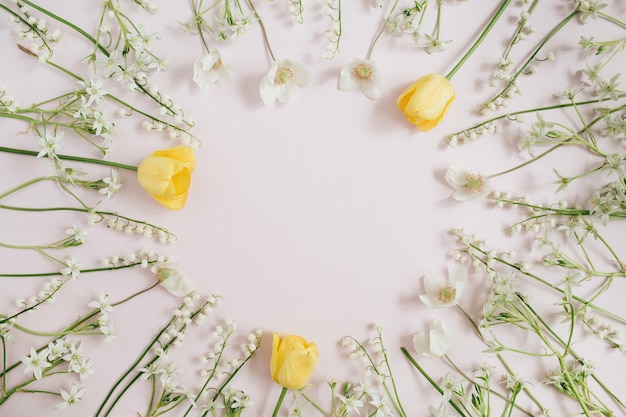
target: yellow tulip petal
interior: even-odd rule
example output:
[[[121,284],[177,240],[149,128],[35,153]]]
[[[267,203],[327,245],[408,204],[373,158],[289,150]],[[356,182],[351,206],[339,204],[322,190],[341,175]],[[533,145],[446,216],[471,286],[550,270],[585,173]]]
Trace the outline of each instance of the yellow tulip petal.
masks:
[[[137,177],[140,184],[154,199],[167,208],[178,210],[185,206],[189,188],[191,184],[191,173],[195,168],[195,158],[193,149],[186,146],[180,146],[164,150],[155,151],[141,162],[137,170]]]
[[[424,131],[429,130],[438,125],[442,120],[455,97],[455,92],[449,81],[441,75],[437,74],[429,74],[417,80],[400,95],[397,101],[398,108],[404,113],[408,121],[416,125],[418,129]]]
[[[270,361],[270,369],[273,380],[284,387],[291,389],[300,389],[304,386],[312,374],[318,362],[318,353],[315,343],[310,343],[301,337],[296,335],[290,335],[286,336],[282,339],[274,332],[272,346],[272,355]]]

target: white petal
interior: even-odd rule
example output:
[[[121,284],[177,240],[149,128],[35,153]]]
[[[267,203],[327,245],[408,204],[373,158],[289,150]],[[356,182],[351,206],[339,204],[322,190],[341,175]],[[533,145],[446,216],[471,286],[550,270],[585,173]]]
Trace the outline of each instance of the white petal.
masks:
[[[419,354],[428,354],[430,348],[429,335],[425,332],[420,332],[415,334],[413,338],[413,343],[415,351]]]
[[[432,298],[433,296],[436,300],[441,290],[447,286],[447,282],[445,278],[441,276],[429,274],[424,277],[424,286],[426,293]]]
[[[276,87],[273,81],[275,74],[275,69],[272,73],[268,73],[262,80],[260,86],[260,95],[262,100],[266,105],[271,104],[276,100]]]
[[[419,295],[420,300],[427,306],[433,308],[438,308],[444,306],[437,298],[433,298],[427,295]]]
[[[282,103],[290,103],[296,100],[300,93],[300,88],[298,84],[292,83],[281,85],[277,85],[275,89],[276,96],[278,100]]]
[[[451,338],[449,329],[446,324],[442,322],[434,319],[430,326],[430,341],[429,345],[430,353],[434,356],[438,357],[446,354],[450,350],[451,346]]]
[[[365,80],[361,82],[361,89],[364,94],[369,98],[373,100],[379,99],[382,94],[382,90],[380,81],[373,78],[369,80]]]
[[[300,64],[294,61],[286,59],[281,64],[288,67],[293,70],[294,77],[291,81],[301,86],[305,86],[311,83],[313,78],[312,73],[306,68]]]
[[[457,283],[461,283],[466,284],[467,282],[467,275],[465,269],[461,267],[457,266],[453,268],[452,268],[449,273],[449,281],[452,285],[456,286]]]
[[[466,168],[462,166],[457,164],[452,164],[448,169],[445,174],[445,178],[449,185],[456,189],[459,189],[463,187],[467,184],[467,177],[469,173]]]

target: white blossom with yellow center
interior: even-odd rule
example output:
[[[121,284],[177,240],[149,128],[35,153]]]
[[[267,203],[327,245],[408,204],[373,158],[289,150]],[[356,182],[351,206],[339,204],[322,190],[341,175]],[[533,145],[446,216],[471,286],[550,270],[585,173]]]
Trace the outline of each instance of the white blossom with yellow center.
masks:
[[[290,60],[286,59],[281,61],[277,60],[273,63],[265,77],[262,79],[260,87],[260,96],[265,104],[270,104],[277,100],[282,103],[289,103],[295,101],[299,96],[301,87],[308,85],[312,80],[312,73],[300,64]]]
[[[447,278],[441,276],[429,274],[424,277],[424,288],[426,293],[419,296],[423,303],[430,307],[450,307],[457,304],[467,284],[466,271],[458,267],[451,270]]]
[[[355,91],[360,89],[367,97],[373,100],[380,98],[382,91],[382,78],[378,70],[375,65],[374,61],[370,60],[364,60],[356,59],[349,64],[342,68],[340,75],[338,86],[341,91]]]
[[[455,189],[453,196],[453,198],[459,201],[467,201],[479,198],[484,197],[491,193],[491,187],[489,183],[488,178],[476,172],[471,172],[461,165],[455,164],[450,166],[445,175],[445,178],[449,185]]]

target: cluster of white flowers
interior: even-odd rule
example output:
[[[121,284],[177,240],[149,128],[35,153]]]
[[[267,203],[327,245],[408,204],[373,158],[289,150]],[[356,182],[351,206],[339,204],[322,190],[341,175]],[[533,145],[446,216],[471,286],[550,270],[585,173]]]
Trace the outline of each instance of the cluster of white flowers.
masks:
[[[31,296],[26,299],[20,298],[15,301],[16,306],[27,309],[29,311],[33,311],[41,304],[45,302],[52,303],[55,301],[55,295],[67,280],[62,280],[55,277],[43,283],[41,289],[35,297],[35,295]],[[13,316],[14,318],[17,314]]]
[[[171,244],[177,242],[177,237],[166,229],[161,227],[146,223],[142,221],[136,220],[121,216],[118,214],[113,214],[106,220],[106,227],[129,235],[136,234],[142,235],[146,238],[152,238],[156,237],[161,244]]]
[[[222,40],[237,39],[243,37],[256,20],[255,12],[243,8],[240,2],[235,0],[218,0],[207,6],[203,1],[199,1],[194,11],[194,17],[185,23],[184,27],[189,31],[200,34],[205,42],[207,42],[204,33],[210,33],[217,40]]]
[[[13,12],[10,17],[10,21],[14,26],[14,31],[19,39],[31,42],[29,51],[36,56],[43,62],[47,61],[51,56],[53,51],[50,44],[59,41],[61,34],[59,29],[50,30],[47,21],[43,18],[38,18],[32,15],[30,7],[17,0],[12,0],[19,9],[19,13]]]
[[[327,43],[324,51],[321,56],[324,59],[330,60],[334,58],[339,51],[339,46],[342,35],[342,26],[341,15],[340,0],[324,0],[325,13],[331,21],[330,27],[326,32]]]
[[[0,84],[0,110],[5,111],[9,113],[14,113],[20,107],[20,103],[11,95],[9,94],[6,86]]]
[[[35,380],[39,380],[48,375],[63,373],[74,373],[78,375],[81,383],[85,383],[90,375],[94,373],[92,368],[93,364],[93,360],[86,358],[82,351],[82,347],[79,342],[72,340],[68,337],[64,337],[50,342],[46,347],[39,349],[31,348],[30,355],[21,357],[21,362],[25,365],[24,374],[32,373]],[[80,401],[84,392],[84,388],[79,390],[77,385],[73,383],[69,393],[61,388],[60,395],[64,401],[54,407],[58,410],[75,404]],[[62,364],[66,365],[65,369],[61,369]]]

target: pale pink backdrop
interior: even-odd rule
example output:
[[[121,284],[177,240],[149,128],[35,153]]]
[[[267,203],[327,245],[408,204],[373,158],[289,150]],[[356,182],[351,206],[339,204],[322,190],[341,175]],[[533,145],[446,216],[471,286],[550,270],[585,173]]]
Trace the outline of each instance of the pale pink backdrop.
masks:
[[[455,202],[443,174],[456,161],[491,175],[525,161],[517,150],[518,124],[506,124],[501,134],[451,149],[443,143],[446,135],[480,120],[475,111],[496,91],[488,87],[496,61],[514,27],[519,6],[513,4],[484,43],[453,80],[458,96],[443,124],[427,133],[418,132],[395,107],[396,98],[407,85],[426,73],[446,73],[475,38],[495,8],[496,2],[445,2],[441,37],[454,40],[444,53],[428,55],[406,38],[382,37],[372,55],[383,76],[383,96],[377,101],[336,89],[339,70],[354,58],[363,58],[384,14],[367,1],[344,2],[344,34],[339,55],[332,61],[321,60],[327,23],[321,2],[307,2],[304,26],[293,23],[283,2],[258,3],[276,57],[297,60],[314,72],[314,81],[294,104],[265,106],[259,96],[259,83],[271,64],[257,24],[240,40],[219,45],[222,55],[235,63],[235,79],[202,93],[192,81],[194,59],[203,52],[198,38],[180,29],[192,12],[187,2],[159,2],[159,13],[150,17],[135,13],[149,31],[162,36],[155,49],[168,57],[170,69],[153,80],[198,121],[193,133],[203,141],[187,206],[180,212],[168,211],[151,200],[137,184],[133,173],[121,172],[123,188],[102,207],[166,227],[178,236],[178,244],[168,245],[95,226],[89,229],[86,246],[72,251],[85,265],[98,265],[103,258],[153,247],[183,265],[201,294],[221,293],[225,302],[213,318],[235,319],[243,337],[258,327],[270,332],[299,334],[317,343],[321,355],[310,395],[327,402],[326,379],[361,379],[360,363],[348,359],[338,343],[345,334],[366,341],[372,323],[381,324],[402,400],[410,415],[427,416],[427,405],[439,405],[439,395],[410,366],[398,348],[410,345],[413,333],[426,330],[431,319],[445,319],[453,330],[454,345],[450,355],[469,372],[485,361],[495,362],[462,316],[453,310],[430,310],[418,300],[425,273],[445,274],[454,263],[449,254],[456,243],[448,231],[461,225],[489,239],[497,250],[515,249],[520,259],[540,259],[531,235],[511,238],[506,230],[522,213],[494,208],[484,201]],[[83,402],[62,413],[72,416],[90,416],[109,387],[165,322],[179,301],[160,288],[111,313],[119,337],[108,344],[94,338],[84,340],[84,352],[94,359],[95,374],[90,376]],[[117,300],[149,284],[154,277],[140,269],[87,275],[62,291],[55,302],[27,319],[33,328],[53,329],[87,311],[86,303],[105,292]],[[525,94],[511,103],[510,110],[550,104],[575,78],[582,65],[577,43],[581,33],[598,31],[597,21],[559,35],[550,46],[558,60],[537,64],[539,74],[521,79]],[[21,101],[44,99],[71,81],[11,46],[17,42],[8,24],[0,25],[4,58],[0,78]],[[75,224],[86,225],[86,215],[24,214],[1,212],[2,241],[45,241]],[[233,385],[250,393],[255,404],[245,415],[268,416],[281,390],[268,375],[271,337],[266,337],[258,354]],[[135,165],[151,151],[177,144],[163,135],[143,131],[137,119],[120,120],[109,159]],[[562,156],[492,181],[494,188],[530,194],[542,202],[555,201],[552,165],[565,166]],[[596,342],[591,335],[581,333],[577,348],[598,362],[598,374],[623,394],[620,378],[625,356]],[[186,373],[180,379],[191,385],[197,379],[198,357],[209,349],[210,325],[192,330],[182,350],[173,354]],[[0,411],[2,417],[61,415],[50,408],[59,400],[42,396],[16,395]],[[34,168],[49,174],[46,164],[0,153],[5,178],[0,182],[4,189],[32,177]],[[518,51],[518,63],[565,12],[561,2],[548,2],[532,18],[537,31]],[[50,9],[89,29],[95,28],[97,2],[47,2]],[[53,266],[35,254],[2,251],[2,269],[9,271],[40,271]],[[1,279],[0,303],[4,306],[38,291],[39,279]],[[68,48],[58,47],[54,58],[84,75],[89,73],[78,60],[89,52],[89,46],[66,31]],[[469,273],[470,286],[461,303],[471,314],[479,314],[486,292],[486,277]],[[18,123],[1,120],[2,141],[12,146],[34,149],[33,135]],[[134,415],[145,410],[147,385],[125,397],[112,415]],[[18,200],[23,205],[68,204],[67,197],[43,187],[41,193],[30,191]],[[605,294],[601,304],[624,316],[623,283],[616,283],[619,293]],[[17,360],[42,339],[24,338],[10,348],[9,362]],[[521,374],[533,380],[544,374],[537,360],[514,364]],[[426,357],[421,362],[437,380],[449,370],[440,362]],[[527,290],[546,303],[557,302],[556,296],[532,284]],[[534,387],[556,411],[563,400],[541,386]],[[590,163],[578,152],[568,162],[573,167]],[[106,174],[109,170],[88,166],[90,172]],[[576,201],[575,189],[560,197]],[[66,137],[66,151],[74,149]],[[623,16],[623,6],[613,6]]]

